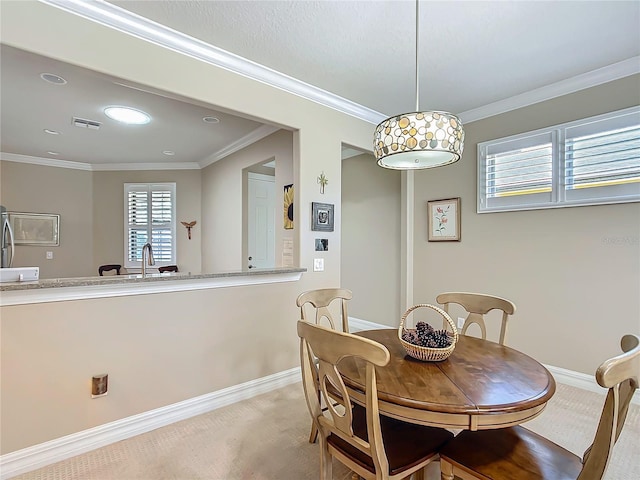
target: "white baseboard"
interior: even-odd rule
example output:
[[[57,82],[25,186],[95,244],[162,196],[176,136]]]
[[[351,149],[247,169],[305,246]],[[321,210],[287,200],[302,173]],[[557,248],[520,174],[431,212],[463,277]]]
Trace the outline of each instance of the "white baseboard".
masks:
[[[372,322],[353,317],[348,317],[349,327],[351,333],[353,333],[364,330],[384,329],[393,328],[393,327]]]
[[[4,480],[89,451],[198,415],[301,381],[300,367],[292,369],[170,405],[129,417],[7,454],[0,457],[0,480]],[[605,390],[598,385],[593,376],[557,367],[545,365],[558,383],[564,384],[605,395]],[[355,318],[348,317],[351,332],[392,327]],[[632,403],[640,404],[640,396],[637,391]]]
[[[297,367],[289,370],[210,393],[99,426],[0,456],[0,479],[4,480],[89,451],[198,415],[301,381],[301,369]]]
[[[598,384],[594,376],[562,368],[549,365],[544,365],[552,374],[557,382],[566,385],[597,393],[606,396],[607,390]],[[640,405],[640,390],[637,389],[631,401],[632,404]]]

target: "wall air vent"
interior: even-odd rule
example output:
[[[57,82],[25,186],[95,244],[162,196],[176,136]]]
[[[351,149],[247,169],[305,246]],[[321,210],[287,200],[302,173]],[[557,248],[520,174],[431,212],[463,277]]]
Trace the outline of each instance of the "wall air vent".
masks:
[[[100,128],[101,124],[100,122],[84,119],[76,117],[72,117],[72,124],[77,127],[90,129],[97,130]]]

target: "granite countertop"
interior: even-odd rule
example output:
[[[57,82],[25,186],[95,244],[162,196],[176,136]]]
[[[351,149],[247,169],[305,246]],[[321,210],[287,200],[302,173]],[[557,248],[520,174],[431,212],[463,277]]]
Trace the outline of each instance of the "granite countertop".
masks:
[[[253,276],[306,272],[307,268],[300,268],[280,267],[282,268],[256,269],[216,273],[202,273],[198,274],[184,273],[162,273],[148,274],[144,277],[140,274],[106,276],[46,279],[27,282],[10,282],[0,284],[0,291],[12,291],[70,287],[97,286],[114,286],[123,284],[133,284],[174,281],[215,279],[228,277]]]

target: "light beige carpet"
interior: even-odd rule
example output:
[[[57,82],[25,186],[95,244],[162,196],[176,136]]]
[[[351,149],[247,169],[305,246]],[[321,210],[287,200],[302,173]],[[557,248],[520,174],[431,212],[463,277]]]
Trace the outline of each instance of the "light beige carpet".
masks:
[[[21,480],[284,480],[317,479],[319,470],[318,446],[307,442],[310,426],[310,419],[303,396],[301,383],[293,385],[131,438],[14,478]],[[580,456],[592,440],[604,399],[601,395],[558,384],[557,392],[541,416],[526,425]],[[640,478],[640,406],[632,405],[606,476],[606,480],[636,480]],[[347,480],[351,475],[342,465],[334,460],[334,479]],[[428,479],[439,480],[439,463],[430,465]]]

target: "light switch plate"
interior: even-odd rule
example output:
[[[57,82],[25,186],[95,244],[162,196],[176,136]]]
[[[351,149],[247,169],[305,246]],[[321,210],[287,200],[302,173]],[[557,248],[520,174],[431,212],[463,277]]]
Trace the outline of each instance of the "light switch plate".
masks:
[[[324,259],[322,258],[315,258],[314,261],[313,270],[317,272],[322,271],[324,271]]]

